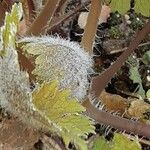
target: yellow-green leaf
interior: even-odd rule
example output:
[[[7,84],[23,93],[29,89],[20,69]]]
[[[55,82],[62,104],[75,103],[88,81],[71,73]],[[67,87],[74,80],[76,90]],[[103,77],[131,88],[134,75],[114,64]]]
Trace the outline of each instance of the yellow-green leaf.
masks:
[[[136,140],[132,141],[126,137],[121,134],[116,133],[114,136],[112,143],[113,141],[113,145],[112,150],[141,150],[141,147],[137,139],[137,142]]]
[[[86,147],[85,139],[89,133],[93,133],[94,131],[94,127],[91,122],[89,118],[82,114],[85,110],[83,106],[78,103],[76,99],[69,99],[70,93],[68,90],[59,90],[58,85],[59,85],[57,81],[53,81],[52,83],[43,84],[40,89],[35,90],[33,93],[33,105],[34,103],[36,109],[40,112],[42,116],[48,119],[48,121],[54,124],[60,129],[59,131],[59,135],[61,135],[64,140],[64,141],[67,145],[69,142],[73,142],[80,150],[83,147],[81,146]]]
[[[101,137],[96,138],[95,142],[94,140],[93,149],[91,150],[110,150],[111,148],[110,144],[105,138],[101,136]]]
[[[112,11],[117,11],[122,14],[125,14],[130,8],[130,0],[111,0],[110,6],[111,6]]]
[[[150,88],[146,93],[146,96],[149,100],[150,98]]]
[[[143,15],[147,17],[150,17],[150,0],[136,0],[135,3],[135,10],[137,13],[141,13]]]
[[[23,11],[22,10],[22,4],[20,3],[16,4],[16,2],[12,7],[11,11],[10,13],[6,12],[6,15],[4,25],[5,26],[1,27],[1,35],[2,49],[0,51],[0,55],[4,55],[6,52],[6,48],[13,48],[14,50],[15,46],[15,43],[16,35],[18,27],[19,22],[22,16]]]

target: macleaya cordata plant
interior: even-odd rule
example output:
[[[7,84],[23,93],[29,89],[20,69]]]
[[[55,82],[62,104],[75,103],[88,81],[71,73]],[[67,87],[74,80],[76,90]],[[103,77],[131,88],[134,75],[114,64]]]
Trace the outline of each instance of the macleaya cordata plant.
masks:
[[[87,77],[88,75],[88,69],[91,68],[91,62],[90,58],[86,53],[82,52],[83,50],[77,45],[61,39],[52,37],[37,37],[25,38],[17,43],[16,38],[17,29],[21,16],[22,18],[22,7],[21,3],[13,5],[11,13],[6,13],[5,23],[1,30],[0,53],[0,106],[11,113],[14,116],[28,125],[38,130],[54,133],[62,137],[65,144],[68,146],[70,142],[74,143],[77,149],[86,150],[87,146],[85,139],[89,133],[94,133],[94,128],[93,123],[88,117],[83,114],[85,111],[84,107],[78,102],[76,97],[83,98],[86,94],[89,85]],[[31,54],[37,55],[36,62],[36,67],[34,71],[38,78],[38,83],[32,92],[30,88],[29,77],[28,73],[21,71],[18,60],[18,54],[16,48],[16,44],[21,43],[22,47],[26,50]]]
[[[88,79],[90,73],[93,73],[92,68],[92,60],[90,56],[76,43],[57,37],[43,36],[45,37],[28,37],[24,38],[19,41],[19,45],[24,45],[20,47],[25,51],[27,57],[32,58],[30,57],[36,58],[35,62],[36,66],[35,71],[34,69],[33,74],[37,75],[37,79],[39,83],[40,82],[47,81],[45,82],[51,81],[54,79],[56,79],[60,81],[60,88],[66,88],[66,87],[71,90],[72,96],[77,98],[79,101],[83,101],[86,95],[89,88],[89,83]]]

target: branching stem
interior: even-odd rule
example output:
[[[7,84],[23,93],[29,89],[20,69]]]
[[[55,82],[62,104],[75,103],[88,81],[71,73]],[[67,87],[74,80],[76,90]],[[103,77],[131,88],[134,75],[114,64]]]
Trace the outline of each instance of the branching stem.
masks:
[[[50,25],[50,23],[57,8],[58,7],[61,0],[48,0],[46,4],[45,5],[45,6],[39,15],[32,24],[30,28],[29,29],[26,34],[29,35],[33,35],[37,36],[45,33],[46,31],[46,27],[49,23]]]
[[[88,115],[95,120],[100,123],[105,123],[103,124],[109,125],[116,128],[121,130],[125,130],[128,132],[144,136],[150,138],[150,125],[147,125],[139,122],[135,122],[131,120],[126,119],[118,116],[115,116],[106,112],[97,110],[91,103],[89,100],[86,100],[83,104],[83,105],[87,110]],[[141,31],[138,32],[135,38],[131,43],[127,50],[123,52],[116,62],[112,65],[103,73],[99,76],[93,79],[92,83],[91,92],[94,93],[95,97],[99,97],[100,94],[112,77],[120,68],[127,59],[130,54],[137,48],[140,43],[145,37],[147,35],[150,33],[150,20],[144,27]]]
[[[138,32],[134,40],[133,40],[128,48],[128,49],[125,50],[114,63],[115,64],[113,64],[105,71],[100,75],[97,77],[93,78],[92,83],[91,91],[96,97],[100,97],[98,96],[100,95],[102,91],[106,86],[113,76],[121,67],[125,62],[130,55],[138,46],[145,37],[147,35],[150,33],[150,20],[144,27],[141,31]]]

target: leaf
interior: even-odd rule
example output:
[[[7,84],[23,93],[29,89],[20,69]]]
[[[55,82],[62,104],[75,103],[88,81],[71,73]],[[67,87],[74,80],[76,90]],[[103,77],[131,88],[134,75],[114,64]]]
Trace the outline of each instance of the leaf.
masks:
[[[128,115],[129,115],[135,118],[136,116],[136,118],[144,120],[145,119],[143,114],[146,113],[147,110],[150,110],[150,104],[146,103],[146,102],[138,100],[133,100],[130,104],[130,106],[127,110]]]
[[[100,136],[101,137],[96,138],[95,142],[94,140],[93,149],[91,150],[110,150],[111,148],[110,143],[107,141],[106,140],[104,137]]]
[[[145,92],[142,85],[141,75],[140,75],[137,67],[132,67],[131,65],[130,70],[130,79],[133,80],[133,83],[138,83],[139,85],[139,89],[137,93],[143,98],[145,98]]]
[[[89,118],[81,113],[85,111],[84,107],[79,104],[76,100],[77,99],[69,99],[70,93],[68,90],[59,90],[58,85],[59,85],[57,81],[53,81],[52,83],[43,84],[41,88],[34,91],[33,94],[33,103],[38,111],[40,111],[41,115],[46,118],[47,118],[49,122],[56,125],[60,130],[59,129],[60,134],[64,140],[64,141],[68,147],[69,142],[72,142],[80,149],[87,147],[85,142],[84,140],[87,136],[90,133],[94,133],[94,127],[89,119]]]
[[[14,115],[18,117],[19,115],[24,121],[26,117],[28,119],[27,110],[30,110],[29,102],[31,98],[31,96],[28,78],[28,74],[25,72],[20,71],[20,69],[18,59],[18,55],[16,51],[15,44],[15,38],[19,21],[22,14],[22,8],[21,3],[17,4],[14,4],[10,13],[6,13],[6,16],[4,25],[1,29],[2,32],[1,37],[1,43],[2,41],[1,49],[8,54],[4,57],[0,57],[0,105],[6,109],[6,110],[11,112]]]
[[[20,70],[20,67],[18,59],[18,54],[16,50],[15,43],[15,38],[17,30],[17,28],[21,15],[22,10],[21,3],[18,4],[15,4],[12,6],[12,10],[9,15],[8,13],[7,13],[4,25],[1,29],[2,33],[1,38],[2,46],[0,42],[0,47],[5,53],[2,54],[8,54],[4,56],[6,57],[0,57],[0,106],[10,113],[11,114],[16,117],[23,122],[37,129],[41,129],[45,128],[45,124],[43,125],[44,120],[39,113],[37,113],[33,106],[32,101],[32,95],[30,87],[29,78],[28,74],[27,73]],[[12,32],[11,23],[16,30]]]
[[[142,61],[145,63],[143,64],[150,65],[150,50],[146,52],[145,52],[142,58]]]
[[[110,6],[111,6],[112,11],[115,11],[113,12],[117,11],[122,14],[128,13],[127,12],[130,8],[130,0],[111,0]]]
[[[127,99],[122,97],[119,95],[115,94],[111,94],[105,91],[104,90],[101,94],[99,99],[106,108],[107,110],[113,112],[117,112],[121,114],[125,114],[124,113],[128,105],[127,100]]]
[[[132,149],[137,150],[141,150],[141,147],[138,141],[134,140],[136,141],[132,141],[126,137],[121,134],[116,133],[114,136],[113,140],[112,143],[113,141],[113,146],[111,150],[121,150],[119,149],[124,150],[134,150]]]
[[[30,60],[32,59],[35,66],[35,68],[32,73],[36,75],[37,81],[41,83],[45,81],[46,82],[50,82],[53,80],[58,80],[60,84],[60,88],[65,89],[66,87],[71,90],[71,96],[76,97],[79,101],[84,100],[85,97],[89,88],[89,84],[88,77],[92,70],[91,65],[92,67],[92,60],[90,56],[76,43],[57,37],[44,36],[42,37],[34,37],[24,38],[19,41],[20,46]]]
[[[147,17],[150,17],[150,0],[136,0],[135,3],[135,10],[137,13],[141,13],[143,15]]]
[[[142,81],[141,76],[138,70],[139,68],[139,64],[138,60],[136,60],[131,56],[130,58],[129,56],[129,61],[133,61],[134,61],[135,64],[134,65],[133,62],[132,63],[132,64],[128,65],[130,66],[129,69],[130,76],[129,76],[132,81],[133,79],[133,83],[138,83],[139,84],[139,88],[137,92],[144,100],[145,96],[145,92],[142,85]]]
[[[117,11],[122,14],[125,14],[130,8],[130,0],[111,0],[110,7],[111,5],[112,11]],[[143,15],[147,17],[150,17],[150,0],[135,0],[135,8],[134,8],[137,13],[141,13]]]
[[[5,22],[3,27],[1,27],[1,35],[2,49],[0,51],[0,56],[5,54],[3,53],[6,53],[6,48],[15,48],[15,43],[16,35],[20,19],[21,19],[23,13],[22,10],[22,4],[20,3],[16,4],[15,3],[12,7],[11,13],[8,13],[6,12]]]
[[[111,11],[110,7],[106,5],[102,5],[102,8],[99,18],[98,26],[99,25],[103,23],[107,22],[108,17],[109,18]],[[81,29],[84,29],[86,25],[89,12],[81,12],[78,19],[78,24]]]
[[[150,89],[149,89],[146,94],[147,98],[150,99]]]

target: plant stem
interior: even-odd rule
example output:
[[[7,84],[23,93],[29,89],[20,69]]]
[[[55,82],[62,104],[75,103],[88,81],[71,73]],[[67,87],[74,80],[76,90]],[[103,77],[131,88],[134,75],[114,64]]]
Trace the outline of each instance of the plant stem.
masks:
[[[138,32],[135,38],[131,43],[127,50],[124,51],[115,62],[114,64],[113,64],[105,71],[100,75],[97,77],[93,78],[92,82],[91,93],[93,93],[96,97],[100,97],[98,96],[100,95],[102,91],[111,79],[116,72],[120,69],[123,64],[127,59],[132,52],[137,48],[140,43],[145,37],[147,35],[150,33],[150,20],[144,27],[141,31]]]
[[[150,125],[147,125],[143,123],[137,122],[130,120],[117,116],[115,116],[109,113],[102,111],[98,110],[93,106],[89,100],[87,100],[82,104],[87,110],[87,115],[89,116],[96,121],[102,124],[108,125],[112,127],[116,128],[122,131],[126,131],[130,133],[136,134],[148,137],[149,139],[150,137]]]
[[[35,7],[33,3],[33,0],[26,0],[22,1],[23,8],[25,16],[25,18],[28,25],[30,21],[31,22],[32,21],[35,14]]]
[[[89,2],[87,2],[83,5],[79,6],[76,8],[75,9],[75,10],[70,11],[67,13],[58,17],[53,19],[49,28],[49,30],[53,30],[53,29],[58,27],[62,22],[64,22],[69,19],[77,15],[79,15],[77,14],[81,12],[79,11],[89,4]]]
[[[4,21],[5,15],[5,10],[1,4],[0,7],[0,26],[2,26]]]
[[[45,33],[46,31],[46,26],[50,23],[57,8],[58,7],[61,0],[48,0],[47,3],[46,3],[44,8],[36,19],[32,24],[28,31],[25,33],[28,35],[32,35],[37,36]]]
[[[135,122],[131,120],[126,119],[118,116],[115,116],[106,112],[98,110],[93,106],[89,100],[87,100],[82,104],[87,110],[87,112],[89,116],[100,123],[105,123],[103,124],[109,125],[116,128],[121,130],[125,130],[128,132],[144,136],[150,138],[150,125],[147,125],[139,122]],[[99,97],[100,94],[112,77],[118,70],[127,59],[130,54],[137,48],[140,43],[144,38],[144,37],[150,33],[150,20],[144,27],[141,31],[138,32],[136,37],[135,38],[131,43],[128,49],[125,51],[123,53],[114,64],[103,73],[99,76],[93,79],[92,82],[91,93],[95,93],[94,94],[95,97]]]
[[[85,49],[86,50],[91,53],[92,53],[93,44],[95,37],[96,32],[99,19],[99,18],[101,11],[102,7],[102,3],[101,0],[91,0],[91,5],[87,20],[87,22],[84,32],[81,43],[81,47],[82,45]]]

